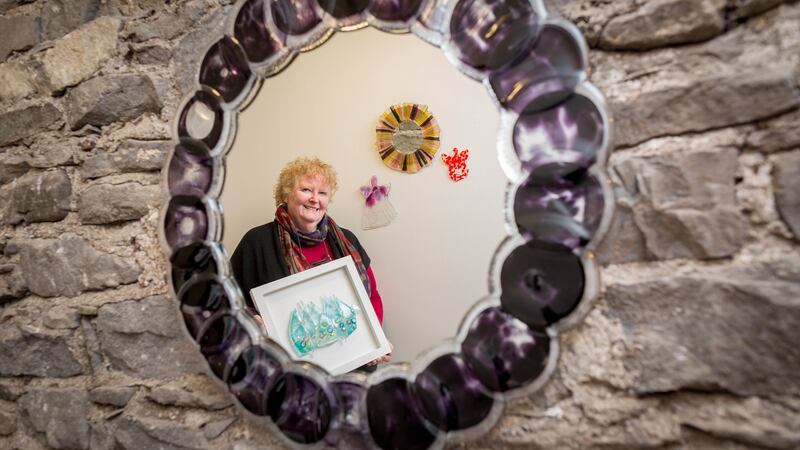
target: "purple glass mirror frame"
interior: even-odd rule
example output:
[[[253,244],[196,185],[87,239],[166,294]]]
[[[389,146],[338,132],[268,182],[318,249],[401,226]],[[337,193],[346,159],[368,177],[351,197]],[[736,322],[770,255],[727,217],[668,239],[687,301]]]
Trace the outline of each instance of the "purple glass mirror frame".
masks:
[[[166,165],[164,181],[171,196],[162,209],[161,241],[171,265],[169,281],[188,336],[197,342],[213,378],[231,391],[244,413],[268,427],[292,447],[312,448],[335,446],[350,448],[433,448],[473,439],[487,432],[499,420],[508,399],[530,394],[544,386],[557,366],[559,333],[582,321],[601,287],[593,252],[610,224],[614,201],[604,169],[611,143],[611,122],[601,93],[586,80],[587,47],[577,27],[561,19],[548,17],[541,0],[354,0],[339,4],[332,0],[241,0],[230,17],[228,33],[207,49],[200,68],[195,91],[182,101],[172,125],[176,150]],[[311,363],[297,362],[265,336],[251,315],[244,310],[242,293],[233,278],[222,243],[222,209],[218,200],[224,180],[225,156],[234,142],[238,114],[256,95],[265,78],[279,74],[297,55],[323,44],[334,32],[356,30],[369,25],[390,33],[412,33],[444,51],[447,58],[464,74],[483,83],[501,114],[497,156],[508,181],[504,214],[508,236],[495,252],[488,272],[489,296],[477,302],[465,316],[456,336],[428,350],[411,363],[391,364],[368,376],[356,373],[333,377]],[[553,50],[545,45],[564,45]]]

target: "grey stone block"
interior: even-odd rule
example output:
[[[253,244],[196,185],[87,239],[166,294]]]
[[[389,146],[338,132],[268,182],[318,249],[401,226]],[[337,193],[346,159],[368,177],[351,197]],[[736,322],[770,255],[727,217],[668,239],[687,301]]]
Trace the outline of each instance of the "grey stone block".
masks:
[[[51,448],[60,449],[88,449],[89,441],[88,403],[86,391],[78,389],[68,388],[62,389],[50,388],[33,389],[19,400],[31,423],[37,431],[45,433],[47,443]]]
[[[639,238],[642,237],[648,259],[697,258],[701,259],[720,258],[733,254],[743,245],[746,234],[746,223],[736,204],[734,181],[737,164],[737,150],[730,148],[726,149],[630,158],[614,166],[622,185],[617,189],[620,206],[616,225],[611,226],[609,241],[600,250],[602,256],[607,249],[612,252],[603,256],[606,262],[631,262],[642,256]],[[631,219],[637,230],[632,229]],[[622,240],[614,242],[616,236]]]
[[[22,139],[36,134],[47,129],[56,123],[61,119],[61,113],[51,102],[38,105],[32,105],[0,114],[0,146],[2,146],[16,142]]]
[[[90,77],[109,58],[116,54],[117,42],[117,36],[121,23],[119,19],[110,17],[101,17],[57,41],[53,48],[47,50],[42,60],[42,69],[49,82],[50,88],[56,92],[69,86],[73,86]]]
[[[231,417],[225,419],[213,421],[205,424],[202,428],[205,437],[210,440],[216,438],[222,434],[226,429],[238,419],[237,417]]]
[[[106,5],[108,1],[100,0],[50,0],[43,6],[41,15],[42,23],[42,31],[44,39],[52,40],[57,39],[77,29],[86,23],[96,18],[109,12],[109,8]]]
[[[37,295],[45,297],[62,296],[75,296],[85,291],[113,288],[123,284],[129,284],[136,281],[142,269],[133,261],[97,251],[86,240],[73,238],[54,240],[50,239],[30,240],[21,244],[20,263],[29,290]]]
[[[201,431],[187,426],[175,421],[146,417],[136,417],[128,415],[124,415],[115,421],[116,429],[114,436],[117,443],[121,448],[128,450],[138,450],[144,448],[155,448],[166,450],[209,449],[209,444]]]
[[[66,105],[67,119],[69,126],[74,130],[86,125],[103,126],[119,121],[134,119],[147,112],[159,113],[162,105],[152,81],[148,77],[140,75],[110,75],[96,77],[83,83],[68,93]]]
[[[759,151],[765,153],[771,153],[779,151],[800,148],[800,113],[800,109],[793,112],[783,115],[773,120],[764,122],[757,124],[757,129],[748,134],[746,141],[747,148]]]
[[[69,348],[68,340],[69,335],[59,333],[53,334],[34,333],[27,331],[23,331],[14,326],[7,325],[0,328],[0,375],[7,376],[24,376],[53,377],[57,378],[74,376],[82,373],[82,368],[76,357]]]
[[[201,408],[209,410],[217,410],[225,408],[232,405],[232,400],[230,394],[226,391],[213,384],[207,378],[192,378],[173,381],[153,388],[148,395],[148,398],[156,403],[167,406],[177,406],[195,408]]]
[[[135,393],[137,388],[124,386],[102,386],[92,389],[89,393],[89,399],[95,403],[120,407],[124,407]]]
[[[626,333],[624,364],[633,377],[633,389],[640,394],[683,390],[722,390],[742,396],[797,396],[800,392],[800,379],[796,375],[800,369],[800,336],[797,332],[797,325],[800,321],[800,257],[793,255],[777,261],[752,263],[746,266],[708,268],[690,273],[667,276],[608,286],[605,298],[608,305],[607,314],[619,320]]]
[[[138,219],[148,213],[150,209],[158,205],[161,198],[161,188],[156,185],[142,185],[136,182],[130,182],[119,184],[95,184],[85,189],[80,195],[78,202],[78,211],[82,224],[108,224]]]
[[[721,10],[710,0],[654,0],[645,3],[634,12],[615,17],[606,24],[600,37],[600,48],[610,49],[642,50],[671,45],[697,42],[709,39],[720,34],[724,27],[724,19]]]
[[[0,44],[0,62],[4,61],[11,52],[26,50],[41,42],[41,28],[40,19],[34,16],[28,15],[17,15],[13,16],[0,17]]]
[[[27,286],[24,278],[20,270],[15,270],[11,272],[2,274],[0,277],[0,304],[1,304],[24,297],[28,292]]]
[[[43,316],[43,322],[46,327],[53,329],[74,329],[79,327],[81,322],[81,317],[78,311],[74,308],[61,305],[57,305],[48,309]]]
[[[12,224],[17,224],[23,221],[30,223],[35,222],[53,222],[62,220],[69,212],[72,189],[70,179],[64,170],[54,170],[41,173],[28,173],[17,179],[13,189],[13,197],[7,221]]]
[[[776,206],[782,218],[797,239],[800,240],[800,149],[795,151],[778,155],[773,161],[774,167],[773,185],[775,194]]]
[[[158,171],[164,166],[171,143],[170,141],[128,141],[120,146],[115,152],[97,151],[85,159],[81,167],[81,177],[91,179],[113,174],[135,172]]]
[[[685,85],[662,88],[644,92],[623,102],[611,100],[610,104],[616,120],[615,139],[618,145],[625,146],[634,145],[654,137],[702,131],[750,122],[772,116],[791,109],[800,104],[800,92],[795,85],[794,76],[790,71],[757,71],[759,72],[736,73],[715,77],[687,81]]]
[[[36,74],[28,64],[20,62],[7,62],[0,65],[0,101],[10,101],[29,97],[37,92],[37,85]]]
[[[182,320],[171,300],[165,297],[151,297],[140,301],[131,300],[113,304],[107,304],[100,308],[96,322],[101,349],[113,368],[134,376],[158,378],[176,378],[184,374],[202,372],[204,362],[194,343],[181,334]]]

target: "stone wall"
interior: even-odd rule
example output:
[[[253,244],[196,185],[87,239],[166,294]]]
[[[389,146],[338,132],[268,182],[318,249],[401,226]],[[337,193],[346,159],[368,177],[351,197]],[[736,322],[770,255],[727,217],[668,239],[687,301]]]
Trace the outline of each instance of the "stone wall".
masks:
[[[618,203],[613,225],[597,256],[603,264],[604,294],[582,325],[562,337],[562,356],[554,379],[538,394],[511,403],[497,428],[468,448],[799,448],[800,444],[800,100],[800,2],[766,0],[551,0],[548,7],[580,25],[591,47],[592,79],[606,94],[615,119],[617,145],[609,164]],[[0,439],[0,448],[280,448],[278,439],[235,409],[227,393],[207,378],[199,353],[178,328],[179,320],[167,294],[164,259],[158,242],[159,209],[163,196],[160,172],[169,151],[170,122],[183,95],[189,90],[202,51],[218,34],[232,1],[220,0],[46,0],[0,0]]]

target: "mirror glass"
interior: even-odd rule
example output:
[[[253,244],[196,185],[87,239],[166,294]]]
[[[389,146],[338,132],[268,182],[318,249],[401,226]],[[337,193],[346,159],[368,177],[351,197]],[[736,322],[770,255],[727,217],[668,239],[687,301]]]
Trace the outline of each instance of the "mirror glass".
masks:
[[[223,243],[230,254],[248,229],[273,220],[276,206],[272,194],[281,167],[298,156],[316,156],[333,165],[339,175],[339,188],[328,209],[339,225],[353,231],[370,256],[384,307],[384,330],[395,348],[393,362],[413,360],[418,353],[454,335],[467,309],[488,293],[489,263],[501,240],[506,236],[503,211],[507,181],[500,168],[497,149],[498,111],[485,87],[456,70],[440,50],[411,34],[396,35],[369,28],[335,35],[320,47],[300,55],[276,77],[267,78],[249,106],[239,115],[235,142],[226,160],[225,186],[220,199],[225,215]],[[407,102],[426,105],[439,123],[441,146],[432,163],[413,174],[396,171],[384,165],[375,147],[375,129],[380,115],[392,105]],[[389,199],[399,215],[386,227],[362,230],[364,200],[358,189],[376,175],[380,184],[391,185]],[[469,175],[458,183],[451,180],[440,155],[453,153],[453,148],[469,149]]]

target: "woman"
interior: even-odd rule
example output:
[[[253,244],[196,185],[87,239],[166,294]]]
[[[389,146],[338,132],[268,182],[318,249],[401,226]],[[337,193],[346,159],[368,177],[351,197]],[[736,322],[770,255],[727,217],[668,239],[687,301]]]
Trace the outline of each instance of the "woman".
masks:
[[[316,158],[299,158],[288,163],[281,171],[273,194],[277,207],[274,221],[249,230],[239,243],[232,256],[231,263],[235,278],[243,291],[249,308],[255,314],[254,304],[249,294],[250,289],[350,254],[360,275],[379,321],[382,322],[383,311],[382,302],[370,264],[370,258],[353,233],[338,226],[332,218],[326,214],[328,205],[338,187],[337,176],[333,167]],[[368,364],[372,365],[390,360],[390,353]]]

